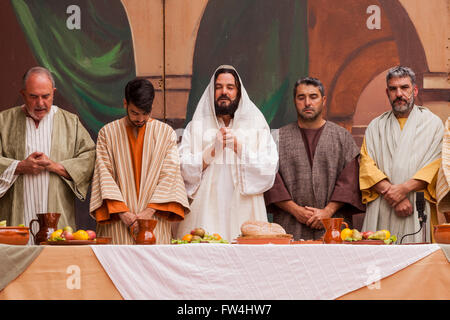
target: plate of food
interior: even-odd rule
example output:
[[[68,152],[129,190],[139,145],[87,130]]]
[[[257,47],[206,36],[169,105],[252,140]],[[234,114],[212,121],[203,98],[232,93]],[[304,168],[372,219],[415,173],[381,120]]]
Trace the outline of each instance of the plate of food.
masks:
[[[217,243],[228,244],[229,242],[221,237],[221,235],[217,233],[210,234],[200,227],[198,227],[193,229],[190,233],[186,234],[180,239],[173,239],[171,240],[171,244],[180,244],[201,243]]]
[[[384,229],[373,232],[371,231],[361,232],[356,229],[345,228],[341,232],[341,238],[344,244],[369,245],[384,245],[396,243],[397,239],[396,235],[391,235],[389,231]]]
[[[241,235],[236,238],[236,243],[239,244],[290,244],[294,238],[291,234],[287,234],[285,230],[279,224],[267,222],[259,221],[245,221],[241,226]]]

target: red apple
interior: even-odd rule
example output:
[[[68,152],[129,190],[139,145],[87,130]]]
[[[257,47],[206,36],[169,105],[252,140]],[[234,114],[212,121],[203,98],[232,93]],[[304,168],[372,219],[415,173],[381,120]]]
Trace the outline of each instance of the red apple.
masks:
[[[96,238],[96,233],[94,231],[90,230],[86,230],[87,233],[89,237],[89,240],[92,240]]]
[[[72,232],[70,231],[65,231],[62,233],[62,237],[66,240],[74,240],[74,237]]]
[[[368,239],[370,235],[371,235],[375,232],[369,231],[364,232],[362,233],[363,239]]]

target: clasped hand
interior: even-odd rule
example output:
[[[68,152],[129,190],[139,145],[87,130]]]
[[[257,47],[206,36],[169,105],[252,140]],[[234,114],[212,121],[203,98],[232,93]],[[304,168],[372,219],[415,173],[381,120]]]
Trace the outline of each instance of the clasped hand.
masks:
[[[40,173],[45,170],[49,170],[49,169],[53,162],[42,152],[34,152],[29,155],[26,159],[19,162],[16,169],[16,174],[28,174],[35,175]]]
[[[15,174],[29,174],[34,175],[39,174],[45,170],[54,173],[67,179],[72,180],[69,174],[64,167],[60,164],[51,160],[47,155],[42,152],[33,152],[24,160],[20,161],[16,168]]]
[[[223,127],[217,132],[215,146],[219,148],[223,149],[227,147],[231,149],[236,153],[237,153],[240,148],[240,144],[237,139],[232,129],[225,127]]]
[[[298,211],[296,217],[297,220],[302,223],[313,229],[322,229],[324,225],[320,222],[322,218],[329,218],[334,214],[326,209],[327,208],[320,209],[312,207],[306,206],[304,207],[298,206]]]
[[[404,217],[408,216],[413,213],[413,208],[410,202],[407,197],[409,190],[402,184],[396,184],[398,185],[391,184],[388,188],[381,193],[383,197],[388,203],[392,207],[393,207],[397,215]]]

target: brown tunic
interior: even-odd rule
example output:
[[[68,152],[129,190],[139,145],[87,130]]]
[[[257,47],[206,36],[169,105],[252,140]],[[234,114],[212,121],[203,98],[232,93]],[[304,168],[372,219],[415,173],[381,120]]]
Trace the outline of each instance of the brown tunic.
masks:
[[[347,130],[327,120],[325,125],[318,129],[300,129],[296,121],[279,129],[279,145],[280,167],[273,187],[265,193],[265,199],[268,211],[274,213],[274,222],[278,223],[284,227],[287,232],[294,235],[294,239],[318,239],[323,235],[324,230],[312,229],[296,220],[294,216],[272,204],[280,201],[291,200],[302,206],[309,206],[317,208],[324,208],[331,200],[346,203],[333,217],[343,217],[351,224],[351,215],[355,213],[364,212],[365,208],[361,201],[358,176],[359,168],[358,158],[359,152],[353,138]]]

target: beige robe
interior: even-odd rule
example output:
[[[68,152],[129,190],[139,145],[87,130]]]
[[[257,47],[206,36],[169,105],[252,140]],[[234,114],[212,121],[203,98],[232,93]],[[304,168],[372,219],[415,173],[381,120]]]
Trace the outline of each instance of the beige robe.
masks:
[[[49,159],[62,164],[73,180],[68,180],[54,173],[50,173],[48,192],[48,212],[57,212],[62,214],[59,220],[59,227],[70,226],[75,227],[75,196],[82,201],[85,200],[92,175],[95,158],[95,145],[89,134],[76,115],[59,108],[53,118],[52,144]],[[0,175],[4,172],[14,160],[25,160],[26,115],[19,106],[0,112]],[[0,220],[6,219],[9,225],[17,225],[23,223],[23,214],[24,210],[23,203],[23,177],[19,176],[12,186],[0,200]]]
[[[445,130],[445,134],[443,139],[442,152],[442,161],[441,166],[439,170],[438,177],[436,185],[437,205],[438,211],[442,214],[447,212],[450,217],[450,117],[446,120]],[[442,216],[439,220],[440,223],[444,223],[447,221]]]
[[[105,125],[99,132],[97,143],[97,156],[92,184],[92,190],[90,206],[90,213],[94,218],[94,211],[102,206],[104,200],[114,200],[123,202],[127,205],[131,212],[136,214],[142,211],[151,203],[162,204],[172,202],[177,203],[184,207],[185,213],[189,213],[189,206],[183,181],[181,176],[176,134],[170,126],[154,119],[146,123],[140,183],[139,198],[136,192],[133,167],[130,151],[130,147],[126,129],[126,117]],[[134,240],[121,220],[114,220],[107,223],[102,223],[97,226],[99,236],[111,236],[114,244],[133,244]],[[165,244],[170,243],[171,235],[171,223],[166,219],[155,215],[154,219],[158,220],[154,233],[158,244]]]
[[[440,119],[425,107],[414,106],[402,130],[398,121],[392,111],[386,112],[371,121],[366,131],[365,138],[368,156],[372,159],[379,170],[394,184],[400,184],[412,178],[421,169],[440,158],[443,132],[443,125]],[[415,205],[415,192],[411,192],[407,196],[413,207],[413,214],[407,217],[398,217],[393,208],[381,197],[377,197],[367,204],[366,214],[362,230],[375,230],[388,229],[392,235],[396,235],[399,241],[404,235],[413,233],[419,230],[418,214]],[[403,242],[423,242],[422,232],[406,237]],[[426,200],[425,213],[428,217],[428,226],[431,219],[430,203]],[[430,229],[425,228],[427,242],[431,240]],[[361,189],[365,189],[364,181],[361,181]],[[361,175],[365,165],[361,164]]]

